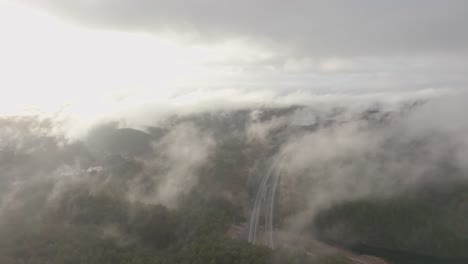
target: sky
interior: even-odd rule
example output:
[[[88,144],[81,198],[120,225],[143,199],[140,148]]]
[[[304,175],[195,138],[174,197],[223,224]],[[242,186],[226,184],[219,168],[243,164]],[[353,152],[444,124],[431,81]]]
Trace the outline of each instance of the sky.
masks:
[[[326,101],[355,101],[365,97],[377,100],[395,100],[418,97],[436,97],[441,94],[465,91],[468,81],[468,1],[403,0],[319,1],[297,0],[288,1],[272,0],[202,0],[198,1],[164,0],[0,0],[0,88],[3,94],[0,98],[0,115],[11,115],[37,113],[53,115],[67,114],[86,121],[99,117],[140,115],[136,114],[247,105],[310,103]]]
[[[309,192],[306,216],[297,219],[309,221],[312,213],[338,201],[377,194],[384,195],[384,190],[401,190],[432,178],[432,171],[439,171],[448,158],[453,158],[452,164],[466,178],[468,167],[468,122],[466,118],[468,75],[468,0],[221,0],[0,0],[0,116],[37,115],[51,117],[61,125],[64,119],[67,139],[82,139],[91,146],[97,145],[86,140],[92,137],[97,124],[114,124],[101,121],[116,121],[122,127],[143,128],[168,115],[214,110],[253,107],[252,120],[246,120],[246,134],[260,142],[268,142],[277,129],[293,123],[292,118],[300,119],[301,125],[324,124],[331,120],[339,124],[299,136],[292,130],[280,152],[285,158],[287,176],[310,172],[311,177],[323,177],[326,187],[317,192]],[[154,148],[165,155],[160,162],[169,165],[164,184],[158,192],[158,200],[171,204],[178,194],[196,185],[196,170],[208,160],[218,141],[210,131],[195,124],[184,124],[171,130]],[[363,126],[363,110],[355,105],[380,106],[381,102],[399,102],[439,98],[421,106],[405,119],[382,127]],[[304,104],[312,107],[297,110],[289,116],[263,121],[253,118],[262,114],[258,107]],[[17,136],[15,130],[4,129],[0,132],[20,142],[35,133],[41,136],[41,123],[32,122],[33,130],[26,126],[25,136]],[[61,127],[44,122],[45,130]],[[352,107],[337,110],[335,104]],[[33,167],[25,166],[27,175]],[[154,175],[151,166],[148,175]]]

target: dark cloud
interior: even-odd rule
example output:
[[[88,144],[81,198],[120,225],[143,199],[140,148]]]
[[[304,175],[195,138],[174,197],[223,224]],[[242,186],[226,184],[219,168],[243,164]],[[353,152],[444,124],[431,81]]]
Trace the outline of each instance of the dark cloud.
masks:
[[[338,1],[334,0],[318,1],[296,0],[291,1],[269,0],[246,1],[210,0],[193,1],[171,0],[108,0],[86,1],[47,0],[39,1],[23,0],[33,4],[42,7],[59,15],[93,27],[104,27],[119,30],[131,30],[155,32],[167,31],[183,33],[202,41],[217,41],[236,38],[243,38],[271,46],[293,54],[305,54],[309,56],[333,56],[419,53],[437,53],[466,52],[468,45],[468,17],[466,13],[468,1],[457,1],[416,0],[376,1],[371,0],[357,1]]]

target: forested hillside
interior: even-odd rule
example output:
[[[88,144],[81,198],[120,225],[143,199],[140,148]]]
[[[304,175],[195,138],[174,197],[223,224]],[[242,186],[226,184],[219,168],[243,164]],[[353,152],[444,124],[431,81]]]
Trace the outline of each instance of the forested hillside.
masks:
[[[258,165],[256,156],[265,150],[260,146],[249,145],[245,137],[245,128],[238,124],[225,131],[219,131],[216,126],[222,127],[240,118],[247,118],[247,111],[228,118],[204,116],[192,117],[189,124],[184,120],[171,121],[163,128],[151,127],[147,132],[131,129],[120,129],[113,123],[98,126],[83,140],[69,142],[59,134],[52,134],[52,123],[48,120],[25,117],[1,119],[3,145],[0,158],[1,174],[0,247],[0,263],[5,264],[14,264],[120,263],[125,264],[164,263],[347,263],[346,259],[330,256],[311,257],[305,253],[282,249],[272,250],[260,245],[255,246],[248,243],[242,238],[234,239],[227,235],[229,225],[246,223],[249,197],[249,177]],[[219,133],[216,137],[216,147],[208,147],[214,144],[203,135]],[[203,140],[203,146],[196,145],[195,140]],[[239,120],[244,126],[246,120]]]
[[[172,116],[140,129],[124,127],[117,122],[105,122],[96,125],[80,138],[69,139],[52,120],[33,117],[14,117],[1,119],[0,184],[0,263],[268,263],[350,263],[350,253],[342,253],[344,248],[363,254],[377,255],[392,260],[393,255],[412,254],[457,261],[467,259],[467,193],[466,169],[463,161],[464,145],[446,131],[430,130],[417,131],[414,113],[425,102],[414,102],[389,110],[377,106],[361,109],[332,108],[326,111],[300,106],[280,108],[246,109],[216,113],[211,112],[180,116]],[[275,250],[265,247],[261,239],[255,245],[247,243],[252,210],[256,197],[263,197],[258,185],[272,169],[280,178],[272,212]],[[290,237],[313,245],[319,240],[338,247],[330,252],[304,245],[281,243]],[[265,215],[260,212],[258,229],[261,238]],[[235,237],[229,233],[233,226],[241,230]]]

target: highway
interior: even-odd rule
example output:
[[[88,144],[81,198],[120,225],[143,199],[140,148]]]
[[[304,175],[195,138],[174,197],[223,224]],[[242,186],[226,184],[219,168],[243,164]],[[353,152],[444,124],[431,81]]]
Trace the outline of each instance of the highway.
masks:
[[[266,173],[263,176],[259,185],[250,218],[249,225],[248,241],[253,244],[262,243],[273,249],[275,245],[274,212],[276,196],[281,170],[283,163],[281,158],[275,158],[272,162]],[[360,255],[356,255],[346,250],[328,245],[313,239],[303,239],[300,244],[303,245],[313,245],[312,251],[328,252],[330,254],[338,254],[350,260],[356,264],[389,264],[382,259],[370,256]],[[284,237],[289,237],[295,239],[295,235],[282,233],[283,240],[280,242],[285,246],[291,245],[291,241],[284,241]],[[264,225],[262,230],[259,225],[260,219],[263,215],[264,219]],[[258,234],[263,232],[265,235],[263,240],[258,238]],[[306,252],[312,249],[303,248]]]
[[[279,175],[280,170],[278,166],[279,162],[278,163],[279,158],[274,159],[267,172],[262,178],[259,186],[249,222],[249,231],[248,242],[255,244],[258,242],[257,236],[259,232],[259,224],[261,216],[263,215],[265,220],[264,229],[266,237],[265,242],[270,248],[274,248],[274,211],[276,192],[280,174]]]

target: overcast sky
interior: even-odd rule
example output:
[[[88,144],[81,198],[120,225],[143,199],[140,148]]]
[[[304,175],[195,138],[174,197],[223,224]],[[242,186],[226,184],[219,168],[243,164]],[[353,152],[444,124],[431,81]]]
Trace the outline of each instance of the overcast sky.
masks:
[[[85,117],[128,111],[143,107],[154,109],[202,104],[254,103],[310,101],[320,98],[380,97],[384,98],[420,96],[432,96],[445,92],[465,90],[468,83],[468,1],[402,0],[319,1],[305,0],[192,0],[0,0],[0,73],[0,86],[8,95],[0,98],[0,113],[9,114],[32,110],[50,112],[61,110],[73,112]]]

